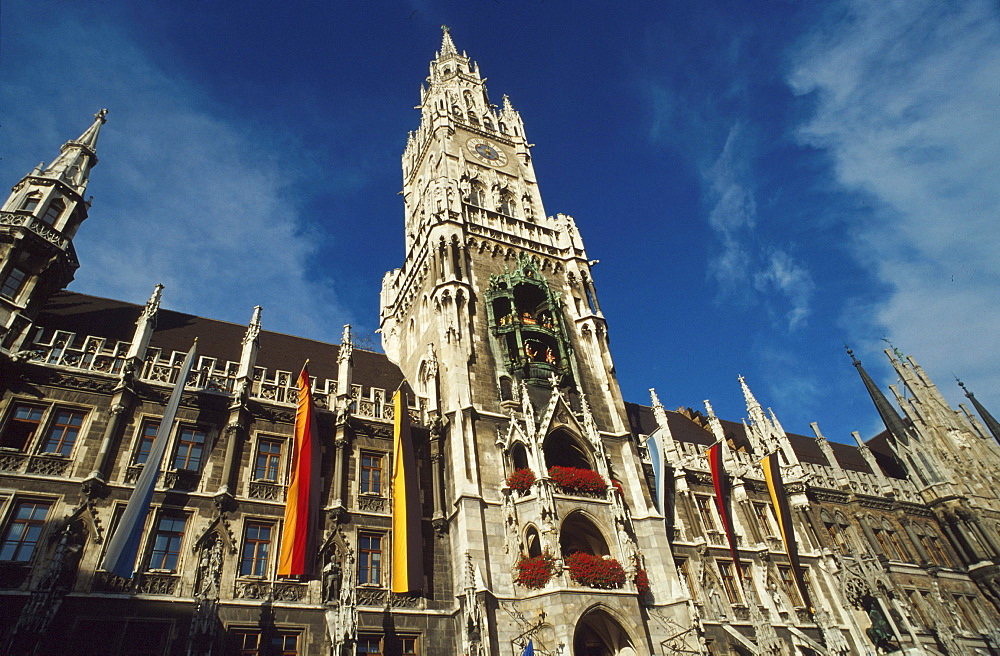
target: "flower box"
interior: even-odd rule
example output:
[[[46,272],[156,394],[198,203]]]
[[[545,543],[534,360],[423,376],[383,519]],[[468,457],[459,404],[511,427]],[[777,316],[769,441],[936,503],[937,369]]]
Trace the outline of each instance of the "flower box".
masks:
[[[532,589],[536,589],[544,587],[552,577],[554,570],[553,559],[546,555],[532,557],[522,557],[516,566],[517,572],[515,579],[516,584]]]
[[[530,469],[525,468],[516,470],[507,476],[506,481],[507,487],[521,493],[526,493],[534,483],[536,479],[534,472]]]
[[[572,580],[589,587],[601,589],[618,589],[624,585],[626,577],[624,569],[618,561],[612,558],[592,555],[577,551],[566,558],[566,564]]]
[[[554,466],[549,468],[549,476],[565,493],[604,494],[608,487],[607,483],[598,472],[588,469]]]
[[[635,586],[640,597],[646,596],[650,591],[650,584],[647,572],[644,568],[639,567],[636,572],[634,579]]]

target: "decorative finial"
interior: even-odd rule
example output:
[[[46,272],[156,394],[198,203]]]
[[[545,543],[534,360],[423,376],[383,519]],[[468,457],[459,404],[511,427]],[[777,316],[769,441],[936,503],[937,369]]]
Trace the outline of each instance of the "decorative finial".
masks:
[[[848,354],[851,358],[853,364],[857,367],[861,365],[861,363],[855,356],[853,350],[849,346],[845,344],[845,348]]]
[[[106,122],[106,117],[108,113],[108,108],[102,108],[94,115],[96,120],[99,120],[102,124]]]
[[[441,29],[442,29],[444,33],[450,33],[450,29],[452,29],[447,25],[441,25]]]

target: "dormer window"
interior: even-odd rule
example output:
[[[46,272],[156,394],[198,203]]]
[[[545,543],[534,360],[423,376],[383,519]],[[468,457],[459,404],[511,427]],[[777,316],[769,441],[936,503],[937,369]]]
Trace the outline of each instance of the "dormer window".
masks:
[[[31,212],[35,210],[41,201],[41,194],[36,192],[35,192],[28,195],[24,200],[22,204],[21,209],[25,211]]]
[[[54,199],[49,205],[41,219],[45,223],[49,225],[54,225],[57,220],[66,208],[65,202],[60,199]]]

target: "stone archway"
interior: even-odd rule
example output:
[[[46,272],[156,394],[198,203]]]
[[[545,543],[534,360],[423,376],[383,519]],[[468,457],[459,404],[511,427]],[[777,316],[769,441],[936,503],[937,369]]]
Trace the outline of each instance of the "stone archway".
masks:
[[[627,632],[622,626],[612,615],[602,608],[595,608],[584,615],[578,624],[573,638],[573,656],[636,656],[636,651],[632,640]]]

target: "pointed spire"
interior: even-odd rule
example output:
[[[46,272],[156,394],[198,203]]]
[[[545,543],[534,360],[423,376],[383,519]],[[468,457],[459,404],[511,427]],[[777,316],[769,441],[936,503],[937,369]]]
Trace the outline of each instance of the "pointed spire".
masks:
[[[162,292],[165,287],[161,284],[157,284],[145,306],[138,318],[132,340],[126,355],[127,360],[136,359],[140,361],[144,359],[151,337],[155,329],[156,317],[160,305]]]
[[[756,399],[750,389],[743,376],[739,375],[738,377],[744,396],[748,413],[752,422],[757,425],[763,425],[767,423],[767,418],[762,407]]]
[[[999,443],[1000,441],[1000,424],[975,397],[973,393],[967,389],[962,381],[958,380],[958,384],[962,389],[966,396],[971,402],[990,432]]]
[[[902,419],[882,392],[867,373],[859,360],[855,357],[852,349],[846,347],[847,351],[863,382],[883,422],[894,441],[905,445],[909,443],[909,434]]]
[[[450,27],[446,25],[442,25],[441,28],[443,33],[442,40],[442,44],[439,53],[439,58],[448,55],[458,54],[454,43],[450,35]]]
[[[62,147],[60,154],[42,173],[47,177],[53,177],[65,183],[74,187],[81,193],[86,186],[89,176],[90,169],[97,163],[96,150],[99,134],[101,127],[106,121],[107,109],[101,109],[95,116],[93,124],[76,140],[67,141]]]
[[[257,354],[259,349],[259,336],[261,328],[261,323],[262,307],[258,305],[253,308],[253,312],[242,342],[242,347],[240,361],[237,373],[237,380],[244,380],[244,386],[248,382],[256,363]]]

